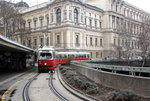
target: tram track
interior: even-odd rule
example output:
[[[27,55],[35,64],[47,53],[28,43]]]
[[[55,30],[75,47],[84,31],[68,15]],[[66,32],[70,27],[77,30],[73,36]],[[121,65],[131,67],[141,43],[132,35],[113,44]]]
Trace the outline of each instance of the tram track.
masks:
[[[59,75],[52,73],[48,72],[50,73],[43,73],[39,74],[39,73],[34,75],[25,85],[23,89],[22,95],[23,101],[42,101],[40,100],[46,101],[50,101],[48,100],[55,101],[73,101],[74,98],[74,101],[87,101],[84,99],[79,98],[81,97],[74,95],[76,94],[71,93],[60,83],[59,78],[56,77]],[[57,73],[59,72],[54,72]]]
[[[28,93],[29,87],[30,85],[33,81],[39,74],[40,73],[37,74],[31,79],[29,81],[25,86],[23,90],[23,95],[22,93],[23,99],[23,101],[30,101],[29,94]]]
[[[58,92],[54,86],[53,81],[53,73],[49,73],[49,78],[47,78],[48,80],[48,85],[51,92],[59,99],[61,100],[59,101],[70,101],[67,99],[62,95]],[[23,101],[31,101],[29,93],[29,89],[32,82],[33,83],[36,77],[37,78],[40,74],[39,73],[37,74],[32,78],[28,81],[24,87],[22,95],[23,99]]]
[[[57,97],[62,101],[70,101],[67,99],[56,90],[54,86],[52,81],[53,79],[53,73],[49,73],[50,77],[49,75],[49,86],[50,88]]]

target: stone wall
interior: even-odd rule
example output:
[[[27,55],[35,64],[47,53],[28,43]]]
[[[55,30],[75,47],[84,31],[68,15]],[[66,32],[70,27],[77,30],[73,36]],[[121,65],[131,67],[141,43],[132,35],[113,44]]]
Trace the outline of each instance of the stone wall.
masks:
[[[78,65],[73,64],[71,67],[75,69],[79,72],[97,83],[102,84],[105,86],[117,89],[129,89],[135,92],[136,94],[141,95],[147,97],[149,97],[150,99],[150,78],[138,77],[134,77],[129,75],[117,74],[101,71],[98,71],[87,67],[83,67]]]

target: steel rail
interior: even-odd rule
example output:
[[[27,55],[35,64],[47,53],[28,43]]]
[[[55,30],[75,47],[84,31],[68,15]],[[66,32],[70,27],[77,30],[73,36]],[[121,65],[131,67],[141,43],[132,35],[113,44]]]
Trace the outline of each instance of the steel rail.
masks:
[[[50,88],[57,97],[62,101],[70,101],[67,99],[56,90],[54,86],[52,81],[53,77],[53,74],[52,73],[48,73],[50,74],[49,81],[49,86]]]
[[[23,95],[22,93],[23,101],[30,101],[29,94],[28,93],[29,87],[30,85],[33,81],[39,74],[40,73],[37,74],[31,79],[29,81],[25,86],[23,90]]]

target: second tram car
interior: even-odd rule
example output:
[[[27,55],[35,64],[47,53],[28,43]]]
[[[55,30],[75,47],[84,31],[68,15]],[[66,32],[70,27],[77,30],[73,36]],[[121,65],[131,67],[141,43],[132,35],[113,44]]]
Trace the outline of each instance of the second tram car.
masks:
[[[67,60],[68,57],[71,56],[73,57],[73,60],[91,60],[90,57],[90,53],[88,52],[59,52],[58,51],[57,56],[59,59],[59,64],[66,64]]]

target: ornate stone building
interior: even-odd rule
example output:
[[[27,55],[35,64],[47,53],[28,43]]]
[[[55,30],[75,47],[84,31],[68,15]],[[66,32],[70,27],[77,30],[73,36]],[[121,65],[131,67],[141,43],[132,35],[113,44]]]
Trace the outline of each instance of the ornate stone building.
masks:
[[[121,0],[49,0],[49,1],[38,5],[21,10],[20,11],[25,21],[23,25],[22,25],[26,32],[16,33],[9,37],[12,39],[34,49],[38,49],[41,46],[53,46],[56,50],[61,51],[86,51],[91,52],[92,58],[103,58],[107,56],[114,56],[115,52],[114,45],[129,46],[132,50],[131,55],[134,56],[138,55],[139,48],[139,44],[136,36],[138,36],[141,31],[141,22],[146,19],[150,19],[150,14],[136,7]],[[121,32],[127,33],[131,35],[129,38],[125,35],[119,35],[120,31]]]

